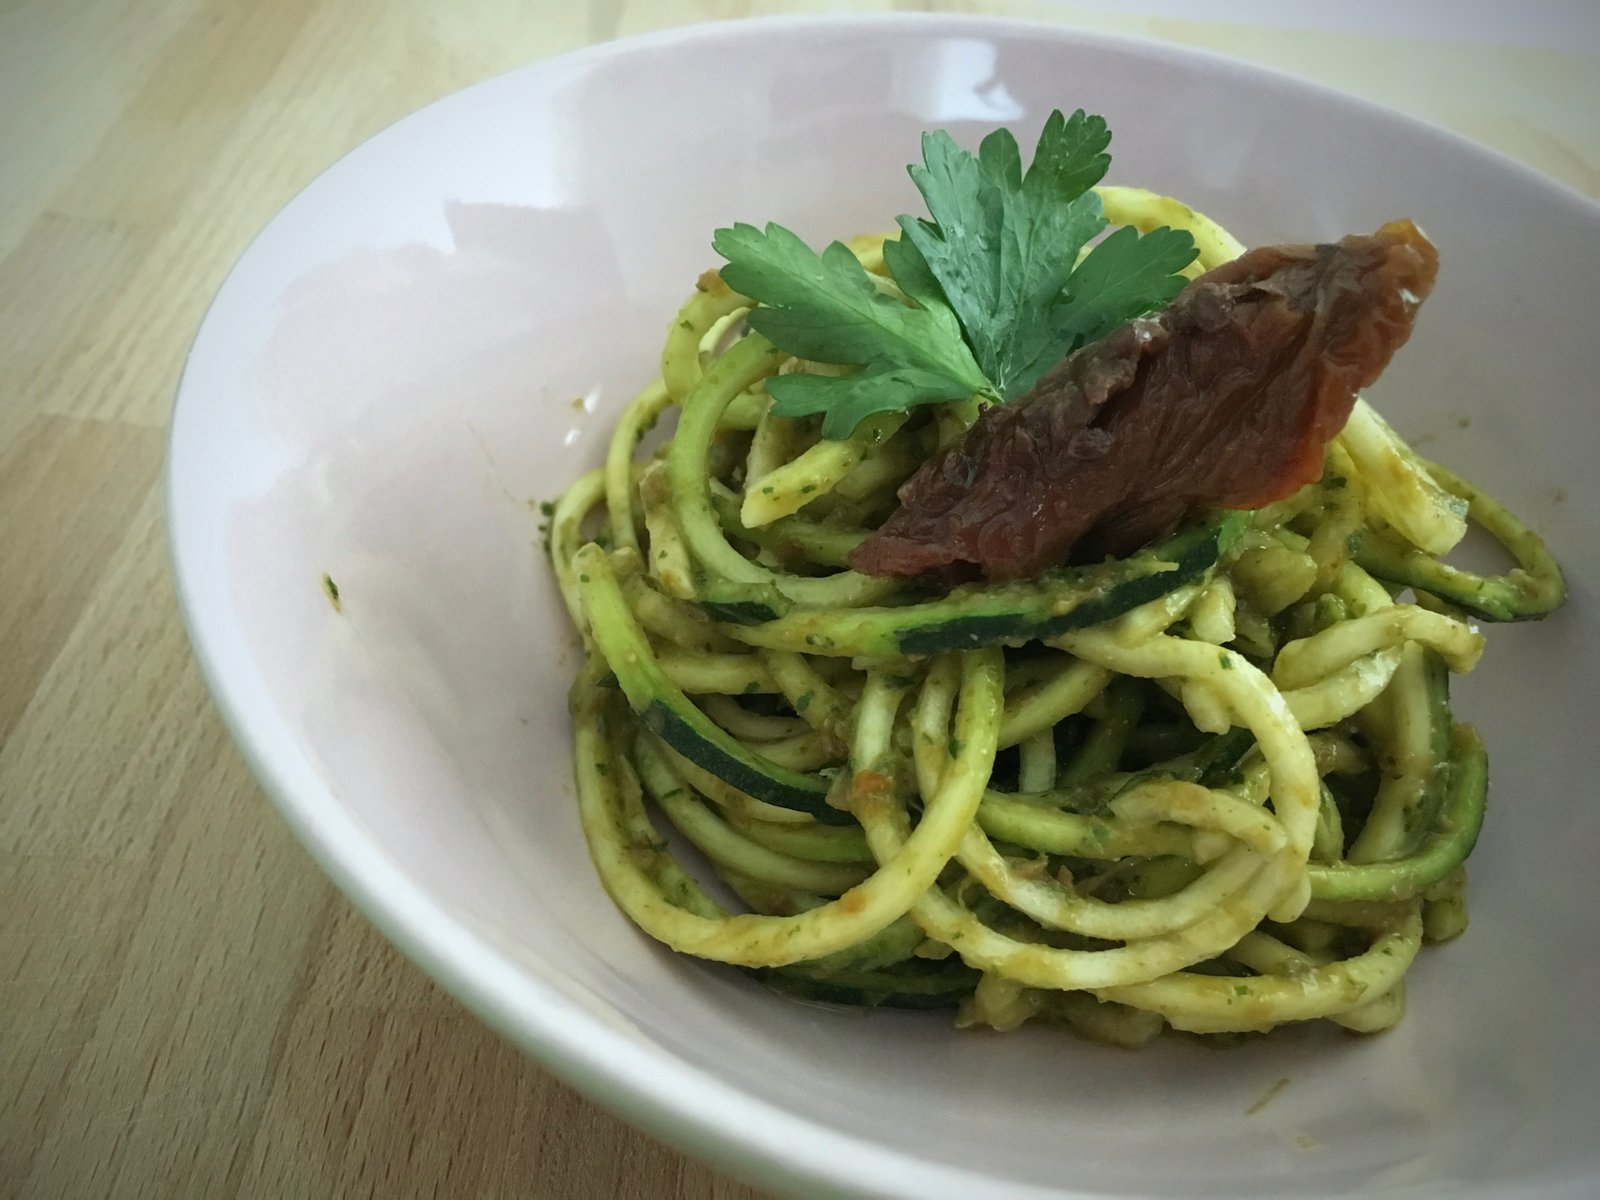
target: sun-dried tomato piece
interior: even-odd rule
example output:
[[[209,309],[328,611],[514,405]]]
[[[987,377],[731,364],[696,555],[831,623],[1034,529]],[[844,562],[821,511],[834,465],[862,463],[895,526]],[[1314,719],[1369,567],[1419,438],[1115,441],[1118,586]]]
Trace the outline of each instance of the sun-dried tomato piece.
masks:
[[[1128,553],[1176,528],[1188,514],[1203,508],[1251,508],[1286,497],[1320,476],[1326,447],[1348,418],[1358,390],[1373,383],[1411,333],[1415,312],[1434,284],[1438,252],[1413,222],[1397,220],[1369,236],[1352,235],[1335,244],[1257,248],[1191,282],[1160,315],[1136,320],[1062,361],[1018,402],[988,408],[963,440],[921,468],[900,490],[902,507],[850,557],[853,566],[869,574],[906,576],[937,572],[948,578],[1022,579],[1054,565]]]

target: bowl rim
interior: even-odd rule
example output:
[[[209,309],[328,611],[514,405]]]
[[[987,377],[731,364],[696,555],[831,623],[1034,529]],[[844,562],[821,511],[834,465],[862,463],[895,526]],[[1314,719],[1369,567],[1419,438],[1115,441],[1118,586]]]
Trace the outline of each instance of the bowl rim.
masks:
[[[503,949],[475,928],[451,916],[387,857],[305,762],[298,771],[270,750],[259,716],[288,733],[259,680],[244,680],[223,670],[224,648],[243,639],[235,621],[198,603],[197,572],[182,532],[185,458],[181,446],[191,413],[206,401],[194,393],[190,367],[266,232],[352,154],[434,106],[513,74],[555,72],[694,42],[769,38],[786,32],[859,36],[913,33],[919,38],[1027,35],[1045,42],[1107,49],[1313,93],[1322,101],[1402,125],[1479,159],[1487,170],[1514,173],[1555,200],[1600,218],[1600,203],[1553,177],[1442,126],[1288,72],[1177,43],[994,15],[927,13],[797,14],[692,23],[590,45],[524,63],[441,96],[363,139],[305,183],[245,245],[209,303],[184,360],[169,421],[164,474],[168,552],[178,605],[204,681],[252,774],[319,867],[388,940],[480,1019],[561,1079],[645,1132],[761,1187],[813,1196],[916,1196],[958,1194],[1098,1200],[1113,1193],[1050,1189],[991,1177],[955,1164],[927,1162],[761,1101],[678,1056],[639,1043],[592,1015],[539,975],[515,965]]]

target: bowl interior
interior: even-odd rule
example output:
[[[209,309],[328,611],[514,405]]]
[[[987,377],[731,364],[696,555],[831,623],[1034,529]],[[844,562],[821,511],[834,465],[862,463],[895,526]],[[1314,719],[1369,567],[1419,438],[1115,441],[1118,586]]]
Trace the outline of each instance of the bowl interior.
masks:
[[[222,289],[193,350],[175,418],[171,464],[172,539],[185,609],[208,677],[254,766],[315,853],[398,942],[501,1028],[641,1123],[772,1182],[909,1195],[1046,1190],[1246,1196],[1449,1184],[1452,1193],[1580,1194],[1600,1176],[1592,1128],[1600,1045],[1585,1007],[1600,988],[1591,867],[1600,832],[1586,753],[1600,653],[1592,602],[1598,559],[1588,523],[1600,500],[1589,460],[1600,435],[1579,319],[1600,269],[1600,223],[1591,204],[1447,135],[1297,82],[1207,56],[991,21],[931,19],[746,23],[669,34],[536,65],[447,98],[363,145],[298,197],[255,242]],[[1372,398],[1415,443],[1490,487],[1546,535],[1570,571],[1572,604],[1544,625],[1493,628],[1484,665],[1457,687],[1458,711],[1484,729],[1493,758],[1493,809],[1473,864],[1470,932],[1418,961],[1402,1027],[1372,1040],[1303,1028],[1219,1052],[1176,1038],[1130,1054],[1031,1029],[1009,1036],[953,1033],[947,1015],[855,1014],[784,1001],[731,971],[676,958],[631,928],[596,883],[576,821],[564,697],[578,657],[541,552],[538,505],[601,457],[612,416],[653,374],[666,324],[712,256],[710,230],[736,220],[784,222],[814,242],[880,228],[921,204],[904,173],[924,128],[945,127],[968,145],[998,123],[1029,139],[1055,106],[1104,112],[1115,134],[1112,179],[1177,194],[1252,243],[1326,238],[1412,215],[1443,248],[1443,276],[1413,338]]]

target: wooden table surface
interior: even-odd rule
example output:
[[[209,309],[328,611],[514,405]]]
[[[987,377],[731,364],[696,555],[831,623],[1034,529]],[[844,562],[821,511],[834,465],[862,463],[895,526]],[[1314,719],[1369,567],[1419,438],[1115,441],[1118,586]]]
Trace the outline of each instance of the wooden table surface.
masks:
[[[1290,6],[1236,0],[1228,23],[1173,20],[1180,3],[981,3],[958,5],[612,0],[440,0],[0,0],[0,1197],[552,1196],[751,1197],[755,1192],[629,1129],[504,1044],[397,954],[322,876],[271,809],[224,733],[192,661],[168,582],[161,475],[166,421],[184,354],[214,290],[249,238],[307,181],[363,138],[433,99],[507,68],[598,41],[688,21],[776,12],[946,8],[994,12],[1202,45],[1340,86],[1454,128],[1600,198],[1600,62],[1583,0],[1501,30],[1470,14],[1437,25],[1400,6],[1356,5],[1357,16],[1295,17]],[[1385,36],[1360,32],[1360,21],[1383,19]]]

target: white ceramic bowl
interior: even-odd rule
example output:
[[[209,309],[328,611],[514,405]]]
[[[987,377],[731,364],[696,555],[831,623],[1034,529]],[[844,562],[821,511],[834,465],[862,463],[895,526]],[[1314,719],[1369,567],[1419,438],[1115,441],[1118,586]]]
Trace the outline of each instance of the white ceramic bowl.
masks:
[[[177,403],[170,457],[171,532],[181,597],[201,663],[240,744],[287,819],[338,883],[399,945],[484,1018],[575,1084],[647,1129],[768,1185],[800,1192],[913,1196],[1405,1194],[1555,1196],[1600,1195],[1600,1040],[1593,734],[1600,639],[1593,603],[1597,573],[1593,292],[1600,278],[1600,209],[1555,184],[1445,133],[1292,79],[1191,52],[983,19],[761,21],[676,31],[541,62],[440,101],[365,143],[298,196],[252,245],[220,291],[193,348]],[[1181,195],[1251,242],[1328,238],[1407,214],[1443,247],[1442,283],[1375,399],[1426,450],[1480,479],[1545,533],[1570,570],[1573,601],[1554,621],[1493,630],[1484,666],[1458,689],[1459,709],[1486,730],[1494,762],[1493,811],[1473,865],[1472,928],[1462,940],[1421,956],[1402,1027],[1374,1040],[1296,1029],[1221,1053],[1178,1039],[1130,1054],[1035,1030],[1007,1036],[954,1033],[946,1015],[853,1014],[787,1002],[730,971],[674,957],[633,930],[595,882],[574,813],[564,692],[577,660],[540,552],[535,506],[600,457],[611,415],[653,372],[666,322],[712,256],[710,230],[733,220],[781,220],[815,241],[878,227],[918,204],[904,171],[924,128],[947,127],[969,144],[997,122],[1031,135],[1053,106],[1104,112],[1115,132],[1113,178]],[[340,587],[342,613],[323,594],[324,572]],[[1255,1116],[1251,1106],[1281,1079],[1288,1084]]]

